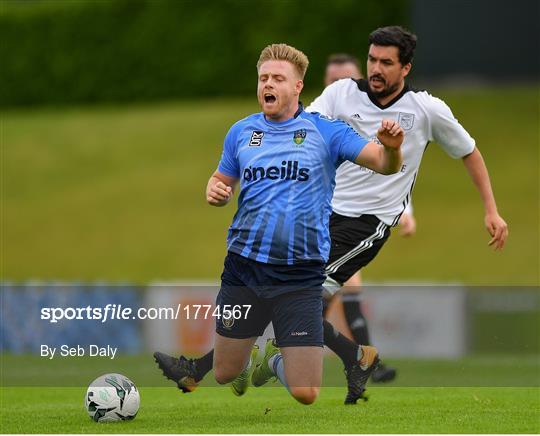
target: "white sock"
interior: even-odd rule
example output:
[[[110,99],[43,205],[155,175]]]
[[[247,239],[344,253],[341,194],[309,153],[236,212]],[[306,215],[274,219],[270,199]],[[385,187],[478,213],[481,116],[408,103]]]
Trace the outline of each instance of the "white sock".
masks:
[[[282,354],[280,353],[278,353],[274,355],[268,360],[268,366],[271,372],[275,375],[276,375],[274,368],[274,363],[278,355]]]
[[[289,387],[286,380],[284,369],[283,357],[281,353],[279,353],[269,358],[268,365],[273,374],[277,376],[281,383],[289,390]]]

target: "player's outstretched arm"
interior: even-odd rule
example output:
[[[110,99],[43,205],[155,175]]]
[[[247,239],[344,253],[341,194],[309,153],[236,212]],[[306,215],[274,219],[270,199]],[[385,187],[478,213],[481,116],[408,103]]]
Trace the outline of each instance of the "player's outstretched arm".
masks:
[[[206,200],[210,205],[220,207],[226,205],[232,197],[236,185],[238,181],[236,178],[224,175],[217,170],[209,179],[206,190]]]
[[[377,133],[377,137],[381,144],[377,144],[373,142],[369,142],[358,155],[355,161],[358,164],[367,167],[380,174],[389,175],[398,172],[401,167],[402,161],[402,156],[400,148],[404,138],[404,131],[396,121],[390,120],[383,120]]]
[[[478,148],[474,148],[473,152],[463,158],[463,162],[473,182],[480,194],[485,210],[485,226],[491,237],[491,239],[488,244],[498,250],[502,249],[508,236],[508,228],[507,224],[499,214],[497,208],[496,203],[492,189],[488,171],[482,156]]]

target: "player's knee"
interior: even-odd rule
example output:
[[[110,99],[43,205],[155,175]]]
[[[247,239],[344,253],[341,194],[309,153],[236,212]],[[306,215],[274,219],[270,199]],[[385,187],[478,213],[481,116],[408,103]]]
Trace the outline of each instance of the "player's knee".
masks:
[[[240,371],[236,372],[230,368],[225,367],[221,365],[216,365],[214,368],[214,372],[215,380],[220,384],[225,384],[231,382],[239,375]]]
[[[290,391],[293,397],[299,402],[303,404],[308,405],[314,403],[318,396],[319,392],[319,387],[290,387]]]

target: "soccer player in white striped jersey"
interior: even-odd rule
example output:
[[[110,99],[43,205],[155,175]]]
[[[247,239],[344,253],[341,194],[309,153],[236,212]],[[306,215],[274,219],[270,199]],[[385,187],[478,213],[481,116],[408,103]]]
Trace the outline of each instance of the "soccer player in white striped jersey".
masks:
[[[406,133],[402,147],[403,165],[398,173],[385,178],[365,168],[356,167],[346,162],[338,168],[333,203],[333,213],[330,218],[331,244],[330,258],[326,268],[328,278],[325,284],[326,292],[334,293],[359,270],[371,262],[389,236],[391,227],[396,226],[411,200],[411,194],[423,154],[429,142],[436,141],[450,157],[462,160],[473,183],[479,192],[485,210],[484,223],[491,238],[488,244],[498,250],[503,248],[508,235],[507,224],[499,214],[486,166],[474,140],[453,115],[449,107],[441,100],[424,91],[414,90],[405,80],[412,67],[412,60],[417,38],[414,34],[398,26],[378,28],[368,36],[370,45],[367,61],[367,80],[344,79],[329,85],[323,93],[305,110],[344,120],[365,138],[374,138],[380,117],[397,120]],[[356,311],[358,331],[354,327],[352,332],[358,343],[366,344],[366,337],[361,337],[362,328],[365,324],[358,301],[352,301],[344,309]],[[341,356],[341,350],[346,356],[346,344],[333,343],[340,335],[325,324],[324,342]]]
[[[341,291],[341,300],[343,305],[345,318],[347,322],[349,329],[357,344],[369,344],[370,342],[368,323],[362,312],[361,299],[362,281],[360,269],[346,281]],[[340,53],[329,56],[325,70],[324,81],[325,87],[339,80],[348,78],[359,80],[363,78],[359,61],[356,57],[345,53]],[[409,203],[399,219],[399,234],[405,237],[412,236],[416,231],[416,221],[413,215],[412,202]],[[393,380],[396,376],[396,369],[386,365],[381,362],[377,368],[373,371],[371,377],[374,382],[388,382]],[[325,305],[325,311],[328,305],[327,301]]]

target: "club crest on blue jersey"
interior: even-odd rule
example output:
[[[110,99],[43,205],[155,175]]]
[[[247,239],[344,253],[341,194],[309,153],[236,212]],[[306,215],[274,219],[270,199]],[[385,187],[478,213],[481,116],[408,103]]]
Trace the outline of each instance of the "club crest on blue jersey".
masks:
[[[307,134],[306,129],[300,129],[293,132],[293,140],[296,145],[301,145],[304,141],[306,137]]]
[[[415,118],[414,114],[400,112],[398,116],[398,122],[403,129],[407,131],[412,129],[412,128],[414,124],[414,118]]]
[[[258,131],[253,131],[249,142],[249,146],[252,147],[258,147],[262,145],[262,140],[264,135],[264,131],[260,131],[256,130]]]

